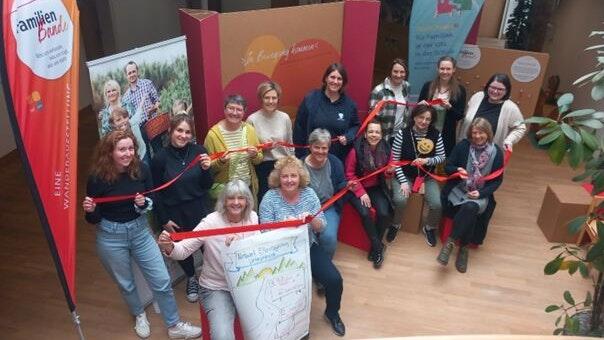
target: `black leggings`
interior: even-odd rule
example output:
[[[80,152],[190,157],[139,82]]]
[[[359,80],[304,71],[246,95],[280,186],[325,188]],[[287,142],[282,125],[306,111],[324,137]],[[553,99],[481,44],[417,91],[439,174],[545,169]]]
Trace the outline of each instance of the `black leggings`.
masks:
[[[351,196],[350,201],[359,214],[361,218],[363,226],[372,244],[372,248],[375,250],[380,249],[382,246],[381,242],[386,229],[390,225],[391,217],[391,208],[388,198],[380,186],[375,186],[365,189],[371,200],[371,205],[376,211],[376,220],[375,223],[371,216],[370,209],[364,206],[361,202],[360,198],[356,197],[353,193],[350,193]]]

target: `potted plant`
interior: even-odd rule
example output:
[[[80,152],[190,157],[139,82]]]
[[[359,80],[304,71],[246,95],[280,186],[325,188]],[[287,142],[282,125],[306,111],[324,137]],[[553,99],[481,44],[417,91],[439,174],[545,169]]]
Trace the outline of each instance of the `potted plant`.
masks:
[[[592,292],[587,292],[584,300],[576,300],[568,290],[563,293],[564,303],[548,305],[544,310],[549,313],[556,312],[560,313],[555,322],[556,327],[554,334],[584,335],[603,336],[604,331],[604,201],[587,215],[575,218],[569,224],[570,233],[576,233],[588,225],[593,226],[600,238],[582,248],[574,245],[559,244],[550,249],[558,251],[556,257],[545,265],[544,274],[552,275],[560,271],[567,271],[571,276],[578,271],[583,278],[591,278],[594,288]],[[593,186],[592,195],[604,191],[604,112],[593,109],[571,109],[574,97],[571,93],[566,93],[557,100],[558,112],[557,119],[542,117],[533,117],[526,120],[527,123],[540,124],[540,129],[535,133],[540,137],[538,144],[546,148],[551,161],[556,164],[561,164],[565,157],[573,169],[584,166],[584,173],[573,178],[574,182],[588,180]],[[591,85],[591,96],[594,101],[601,102],[604,98],[604,44],[596,44],[585,49],[589,54],[596,50],[596,69],[576,80],[573,85],[583,86]],[[604,39],[604,31],[594,31],[589,36]]]

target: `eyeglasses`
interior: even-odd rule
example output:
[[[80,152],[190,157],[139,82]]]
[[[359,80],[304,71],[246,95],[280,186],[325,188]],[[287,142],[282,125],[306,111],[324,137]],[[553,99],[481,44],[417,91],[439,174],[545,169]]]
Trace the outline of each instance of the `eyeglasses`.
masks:
[[[495,92],[505,92],[506,90],[506,88],[502,88],[493,86],[491,85],[491,86],[487,87],[491,90]]]

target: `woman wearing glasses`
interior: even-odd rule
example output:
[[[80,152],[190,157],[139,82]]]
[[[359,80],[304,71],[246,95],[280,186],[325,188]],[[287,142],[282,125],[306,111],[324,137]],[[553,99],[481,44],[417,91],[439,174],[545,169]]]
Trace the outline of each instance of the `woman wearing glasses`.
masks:
[[[526,125],[523,123],[524,119],[518,106],[510,99],[511,89],[511,83],[509,77],[505,74],[495,74],[490,77],[485,86],[483,91],[475,93],[469,100],[465,117],[457,137],[458,142],[462,140],[467,134],[469,128],[472,122],[475,118],[481,117],[485,119],[491,124],[494,135],[493,142],[497,145],[507,150],[511,150],[513,144],[517,143],[523,136],[526,131]]]

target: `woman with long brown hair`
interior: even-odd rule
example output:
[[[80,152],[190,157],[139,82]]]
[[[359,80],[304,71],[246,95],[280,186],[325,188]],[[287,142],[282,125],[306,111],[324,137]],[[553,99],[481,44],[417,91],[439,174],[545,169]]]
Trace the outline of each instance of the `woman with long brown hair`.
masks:
[[[154,299],[159,305],[170,338],[193,338],[201,336],[201,329],[181,321],[171,285],[171,280],[159,249],[151,233],[145,213],[152,209],[153,201],[140,193],[151,189],[153,185],[149,169],[136,155],[138,147],[135,138],[130,131],[117,131],[109,132],[97,146],[83,204],[86,221],[96,225],[96,240],[97,252],[102,264],[118,286],[123,297],[135,319],[135,333],[144,339],[150,335],[149,323],[138,294],[131,263],[133,258],[139,267],[153,293]],[[93,198],[121,195],[135,195],[134,199],[116,201],[97,204]]]

